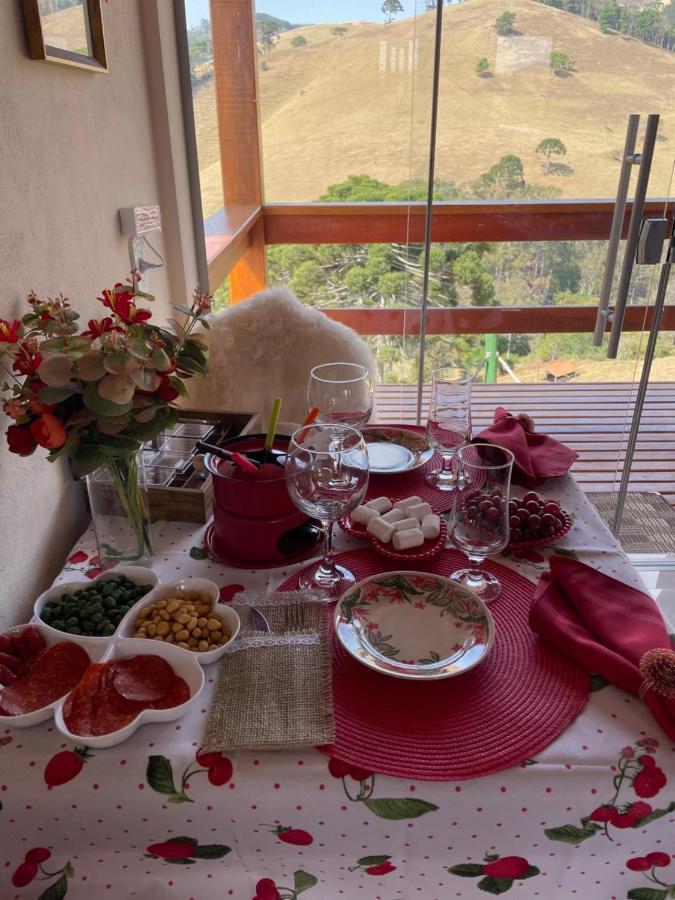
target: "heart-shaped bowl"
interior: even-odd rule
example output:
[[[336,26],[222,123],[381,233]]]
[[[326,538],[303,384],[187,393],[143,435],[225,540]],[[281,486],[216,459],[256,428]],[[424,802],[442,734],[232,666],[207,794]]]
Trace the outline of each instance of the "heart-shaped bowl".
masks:
[[[18,728],[29,727],[45,721],[52,717],[56,709],[64,697],[59,697],[50,703],[31,712],[20,715],[8,716],[0,715],[0,724]],[[41,633],[46,646],[50,647],[63,641],[69,641],[70,637],[50,628],[51,634]],[[13,627],[3,632],[3,636],[15,637],[21,634],[30,627],[38,624],[34,622]],[[92,652],[87,651],[91,661],[97,661],[106,650],[105,644]]]
[[[139,600],[129,611],[121,621],[118,633],[120,637],[143,641],[143,637],[135,637],[137,619],[142,610],[162,601],[169,600],[191,593],[198,593],[212,605],[207,618],[217,618],[222,624],[222,628],[231,635],[228,641],[212,650],[202,651],[183,648],[176,645],[168,644],[198,660],[201,665],[206,665],[216,661],[223,655],[236,639],[241,625],[239,616],[235,610],[229,606],[219,603],[219,588],[214,582],[208,579],[196,577],[189,577],[176,581],[159,585],[149,594]],[[158,640],[152,643],[165,643]]]
[[[84,648],[92,660],[98,660],[119,630],[123,617],[121,618],[113,635],[98,636],[73,634],[54,628],[40,617],[46,604],[61,598],[66,594],[102,583],[123,575],[138,586],[147,585],[154,589],[159,581],[158,576],[148,568],[136,566],[122,566],[102,573],[93,580],[78,580],[57,584],[40,595],[34,605],[34,613],[38,629],[46,642],[58,640],[71,640]],[[152,592],[148,592],[143,599],[147,599]]]
[[[133,638],[118,638],[110,646],[101,662],[106,662],[117,659],[123,659],[141,655],[159,656],[168,662],[176,675],[184,679],[188,686],[190,693],[189,699],[183,703],[166,709],[143,709],[132,722],[117,730],[101,735],[80,735],[72,733],[65,723],[63,713],[65,698],[59,702],[55,712],[55,722],[58,729],[67,739],[76,744],[86,743],[89,748],[108,748],[121,743],[126,740],[144,724],[172,721],[181,717],[197,699],[204,686],[204,673],[194,654],[187,653],[180,648],[163,642]]]

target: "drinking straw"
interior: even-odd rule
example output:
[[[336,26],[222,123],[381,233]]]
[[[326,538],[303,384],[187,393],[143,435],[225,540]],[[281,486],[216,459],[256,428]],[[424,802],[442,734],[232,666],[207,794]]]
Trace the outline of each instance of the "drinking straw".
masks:
[[[265,449],[269,451],[273,445],[279,420],[281,405],[281,398],[277,396],[274,400],[268,428],[265,443]]]

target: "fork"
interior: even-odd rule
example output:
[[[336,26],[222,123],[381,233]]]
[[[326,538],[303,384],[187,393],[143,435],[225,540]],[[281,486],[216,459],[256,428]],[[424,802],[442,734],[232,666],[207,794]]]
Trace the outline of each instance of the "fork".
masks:
[[[304,612],[302,603],[296,602],[289,604],[286,608],[286,622],[288,630],[302,630],[304,627]]]

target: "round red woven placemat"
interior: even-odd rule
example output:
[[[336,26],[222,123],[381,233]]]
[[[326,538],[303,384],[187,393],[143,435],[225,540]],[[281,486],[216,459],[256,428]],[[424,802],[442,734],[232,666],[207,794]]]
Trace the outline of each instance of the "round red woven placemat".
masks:
[[[535,586],[509,568],[488,561],[485,567],[500,578],[504,593],[489,606],[497,627],[494,648],[483,664],[461,676],[432,683],[413,683],[376,673],[354,660],[333,636],[333,693],[336,737],[329,754],[349,763],[382,774],[425,780],[450,781],[484,776],[519,764],[549,744],[575,719],[586,703],[589,690],[589,674],[540,639],[530,629],[527,618]],[[368,549],[340,553],[335,560],[349,568],[359,580],[379,572],[401,569]],[[464,555],[447,549],[433,560],[406,568],[446,575],[467,561]],[[298,574],[286,580],[278,590],[297,590]]]

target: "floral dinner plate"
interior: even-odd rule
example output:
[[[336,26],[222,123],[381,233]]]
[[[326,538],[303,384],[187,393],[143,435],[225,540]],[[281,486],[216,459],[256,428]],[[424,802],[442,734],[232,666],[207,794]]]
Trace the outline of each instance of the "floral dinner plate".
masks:
[[[461,674],[479,664],[491,650],[495,634],[494,621],[488,609],[474,593],[442,576],[411,571],[397,571],[378,574],[355,584],[343,595],[336,607],[334,622],[338,638],[347,651],[361,663],[384,674],[415,680],[430,680],[446,678]]]
[[[392,474],[411,471],[425,464],[434,455],[434,450],[429,444],[424,434],[401,428],[372,426],[364,428],[362,432],[367,446],[370,471],[375,474]]]

